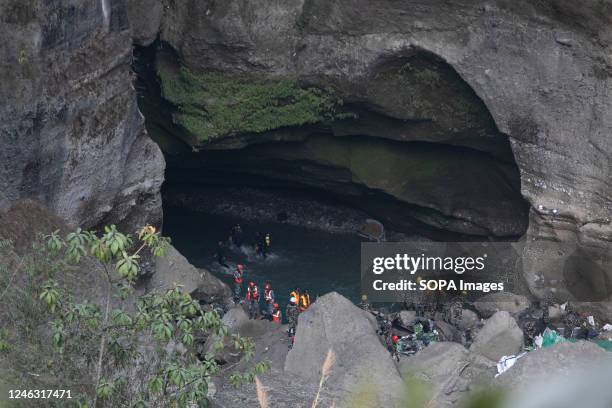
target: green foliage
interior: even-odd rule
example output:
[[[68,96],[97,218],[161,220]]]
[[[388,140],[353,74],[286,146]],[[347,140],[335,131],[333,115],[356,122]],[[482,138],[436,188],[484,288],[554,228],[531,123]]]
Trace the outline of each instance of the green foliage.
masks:
[[[341,110],[342,102],[331,94],[316,88],[301,88],[293,81],[286,79],[270,81],[254,81],[217,73],[195,74],[183,67],[176,76],[161,67],[158,72],[163,96],[178,108],[175,118],[176,122],[197,138],[198,143],[205,143],[224,136],[242,133],[259,133],[284,127],[318,123],[353,116]]]
[[[209,378],[222,371],[212,354],[200,360],[195,351],[196,341],[212,336],[227,340],[228,332],[216,310],[204,310],[197,301],[178,287],[162,292],[153,291],[136,297],[134,287],[140,268],[139,259],[147,251],[156,256],[164,256],[170,241],[150,226],[141,229],[135,238],[118,231],[115,226],[108,226],[100,233],[77,230],[63,237],[56,231],[44,237],[41,242],[34,243],[33,248],[40,257],[39,261],[21,260],[23,280],[12,290],[5,289],[13,298],[26,293],[25,309],[14,333],[0,329],[0,355],[15,351],[10,340],[27,338],[46,321],[49,335],[40,340],[48,342],[50,348],[45,355],[45,367],[38,368],[52,378],[60,378],[64,387],[69,387],[71,378],[81,392],[75,396],[81,406],[99,407],[132,406],[200,406],[205,405]],[[82,298],[87,294],[77,292],[66,271],[83,269],[83,262],[99,282],[93,299]],[[233,335],[227,342],[247,360],[252,358],[255,349],[252,340]],[[0,286],[12,281],[2,273],[0,277]],[[263,362],[253,366],[257,373],[267,367]],[[254,378],[249,372],[244,374],[245,381]]]
[[[241,373],[234,373],[230,375],[229,380],[234,387],[238,387],[247,383],[251,383],[255,380],[255,376],[264,373],[270,369],[270,362],[267,360],[263,360],[254,365],[252,368],[245,372]]]

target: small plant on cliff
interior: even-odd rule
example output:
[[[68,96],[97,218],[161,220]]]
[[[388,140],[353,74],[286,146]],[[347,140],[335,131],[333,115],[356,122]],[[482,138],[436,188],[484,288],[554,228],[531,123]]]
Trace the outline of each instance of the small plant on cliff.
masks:
[[[353,115],[341,111],[342,102],[331,94],[316,88],[301,88],[295,82],[288,79],[282,79],[266,81],[254,81],[218,73],[209,73],[195,74],[183,67],[178,73],[172,73],[161,67],[158,71],[163,97],[175,105],[178,110],[175,115],[175,121],[197,138],[199,143],[207,142],[224,136],[242,133],[259,133],[284,127],[311,124],[348,117]]]
[[[24,337],[48,322],[45,338],[52,344],[52,352],[37,356],[42,361],[34,374],[37,378],[50,377],[72,391],[72,397],[80,401],[82,407],[118,407],[205,406],[210,377],[222,371],[213,353],[198,357],[195,347],[198,342],[212,335],[218,338],[214,350],[219,351],[229,334],[215,310],[206,310],[178,286],[162,292],[138,293],[135,287],[141,266],[140,259],[147,252],[156,257],[163,256],[170,242],[151,226],[144,227],[135,237],[119,232],[115,226],[109,226],[100,234],[79,229],[63,237],[56,230],[34,246],[45,261],[33,264],[30,259],[16,257],[8,269],[26,274],[26,280],[0,279],[1,283],[12,285],[0,289],[18,297],[23,296],[28,309],[21,314],[21,305],[15,307],[24,318],[37,321],[26,326],[19,325],[11,335],[2,337],[4,343],[21,341],[22,347],[32,348]],[[232,348],[247,360],[252,358],[255,349],[251,340],[233,335]],[[67,271],[71,270],[90,271],[84,279],[90,279],[91,293],[80,293]],[[266,363],[258,363],[251,369],[262,373],[266,367]],[[28,365],[35,365],[35,360],[28,360]],[[16,347],[8,346],[7,352]]]

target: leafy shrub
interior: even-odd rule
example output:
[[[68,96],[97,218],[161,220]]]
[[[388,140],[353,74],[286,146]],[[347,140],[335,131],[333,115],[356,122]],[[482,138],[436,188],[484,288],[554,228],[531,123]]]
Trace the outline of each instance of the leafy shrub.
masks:
[[[7,327],[0,330],[0,356],[7,354],[13,370],[13,377],[21,377],[21,383],[29,389],[35,379],[50,388],[51,384],[63,389],[71,389],[80,406],[175,407],[206,406],[209,379],[221,371],[214,354],[199,357],[195,351],[195,343],[214,334],[221,344],[229,335],[216,310],[205,311],[199,303],[178,286],[164,292],[138,293],[135,287],[140,268],[139,258],[146,250],[155,256],[163,256],[170,242],[150,226],[145,227],[134,237],[119,232],[115,226],[109,226],[100,234],[79,229],[63,237],[56,231],[34,243],[32,253],[21,257],[8,249],[0,263],[11,267],[0,268],[0,294],[12,299],[11,307],[0,311],[0,322]],[[254,344],[248,339],[233,334],[233,349],[249,361],[254,353]],[[100,280],[95,293],[85,293],[75,280],[86,278],[70,274],[74,271],[90,270],[87,279]],[[267,369],[267,362],[260,362],[244,374],[235,373],[237,379],[247,381],[253,377],[251,371],[259,373]]]

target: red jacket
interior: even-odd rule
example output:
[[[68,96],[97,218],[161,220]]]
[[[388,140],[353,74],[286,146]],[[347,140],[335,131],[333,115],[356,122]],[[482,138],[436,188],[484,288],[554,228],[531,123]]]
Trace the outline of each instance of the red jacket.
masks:
[[[242,284],[243,281],[242,274],[240,271],[236,270],[233,275],[234,281],[237,284]]]

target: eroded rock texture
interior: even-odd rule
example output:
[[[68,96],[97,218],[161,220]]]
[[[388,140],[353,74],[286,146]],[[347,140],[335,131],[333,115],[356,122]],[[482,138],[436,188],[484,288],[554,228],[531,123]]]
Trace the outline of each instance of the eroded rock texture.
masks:
[[[88,227],[104,222],[122,222],[130,228],[146,221],[161,222],[161,203],[159,190],[163,177],[164,161],[158,146],[147,137],[137,106],[130,71],[132,49],[125,0],[78,1],[66,0],[44,1],[1,0],[0,5],[0,36],[2,40],[0,66],[0,144],[0,205],[4,206],[22,197],[36,199],[64,218]]]
[[[457,145],[488,154],[504,163],[510,156],[516,161],[520,174],[520,193],[530,202],[528,237],[574,241],[609,252],[612,231],[611,216],[612,206],[610,177],[612,116],[610,91],[612,87],[612,7],[608,1],[592,0],[578,3],[567,0],[552,0],[544,2],[520,1],[353,1],[303,0],[254,2],[236,1],[211,1],[164,2],[160,37],[176,51],[181,62],[195,72],[220,72],[264,78],[293,77],[303,85],[333,90],[348,105],[361,110],[360,121],[336,123],[325,131],[336,136],[349,134],[405,141],[423,141],[438,145]],[[436,216],[415,218],[441,229],[446,219],[450,230],[489,235],[509,235],[508,230],[519,230],[502,218],[486,221],[486,215],[465,215],[472,211],[479,212],[477,206],[452,206],[453,202],[434,195],[427,206]],[[503,205],[521,207],[512,197],[505,197]],[[504,150],[505,137],[510,141],[512,153],[509,157]],[[472,182],[482,184],[482,176]]]

